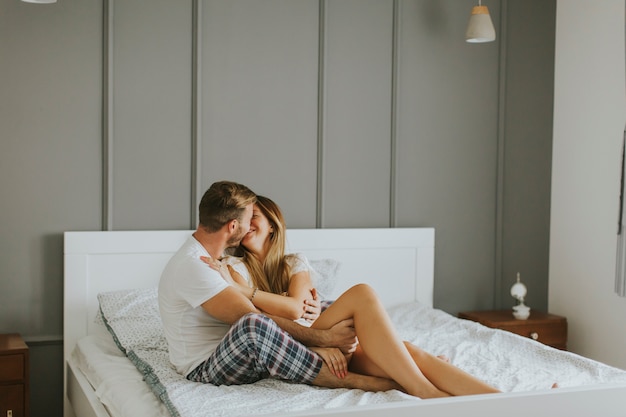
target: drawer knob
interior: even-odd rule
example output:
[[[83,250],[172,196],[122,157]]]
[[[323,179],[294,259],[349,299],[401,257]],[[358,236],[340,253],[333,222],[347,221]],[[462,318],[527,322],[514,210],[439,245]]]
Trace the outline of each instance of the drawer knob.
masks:
[[[530,337],[534,340],[538,340],[539,336],[540,335],[536,332],[532,332],[530,335]]]

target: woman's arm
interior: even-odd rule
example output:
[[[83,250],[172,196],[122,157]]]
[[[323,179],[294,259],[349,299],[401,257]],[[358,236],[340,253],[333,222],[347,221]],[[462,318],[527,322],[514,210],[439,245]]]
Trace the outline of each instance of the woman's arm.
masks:
[[[252,298],[252,302],[257,308],[270,314],[293,320],[301,318],[306,310],[305,300],[312,299],[311,289],[313,289],[308,271],[302,271],[297,273],[290,278],[289,288],[286,296],[263,291],[257,290],[253,297],[254,288],[241,288],[245,295]],[[235,271],[231,270],[231,274],[234,272],[234,276],[239,274]]]
[[[308,270],[302,270],[298,272],[290,277],[289,287],[286,296],[263,291],[250,287],[246,279],[231,266],[208,257],[201,257],[201,260],[214,269],[218,271],[226,281],[230,283],[251,301],[259,309],[270,314],[286,318],[290,320],[295,320],[303,317],[307,312],[307,320],[313,321],[319,316],[321,309],[313,293],[314,289],[312,285]],[[305,304],[305,300],[310,301]]]

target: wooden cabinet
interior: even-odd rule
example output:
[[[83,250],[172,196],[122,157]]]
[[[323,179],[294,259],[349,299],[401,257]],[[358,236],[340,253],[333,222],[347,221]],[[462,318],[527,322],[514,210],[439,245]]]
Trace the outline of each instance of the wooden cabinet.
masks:
[[[29,354],[28,348],[23,339],[17,334],[4,334],[0,336],[0,417],[27,417],[29,414]]]
[[[458,318],[468,319],[482,324],[488,327],[506,330],[532,339],[559,349],[567,350],[567,322],[565,317],[537,311],[531,311],[530,317],[526,320],[518,320],[513,317],[511,310],[493,310],[491,311],[482,311],[462,312],[458,314]]]

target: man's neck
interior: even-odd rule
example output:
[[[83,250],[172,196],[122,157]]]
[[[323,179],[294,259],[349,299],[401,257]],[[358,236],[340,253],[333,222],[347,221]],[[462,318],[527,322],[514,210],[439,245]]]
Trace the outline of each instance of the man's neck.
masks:
[[[193,233],[193,237],[206,249],[210,256],[216,259],[221,258],[226,248],[226,239],[222,237],[222,234],[218,232],[216,233],[210,233],[206,231],[201,227],[198,227],[196,231]]]

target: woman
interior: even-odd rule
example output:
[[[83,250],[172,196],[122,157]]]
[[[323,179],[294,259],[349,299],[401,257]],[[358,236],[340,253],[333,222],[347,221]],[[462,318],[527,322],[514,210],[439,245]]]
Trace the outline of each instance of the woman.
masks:
[[[359,342],[357,346],[342,350],[338,348],[310,348],[320,355],[334,374],[341,379],[348,371],[391,379],[401,386],[406,393],[423,398],[492,393],[499,391],[450,364],[409,343],[400,340],[386,311],[372,288],[361,283],[349,289],[320,314],[312,324],[314,328],[327,329],[344,320],[352,320]],[[222,264],[205,258],[208,264],[217,269],[262,311],[295,320],[301,318],[306,307],[305,300],[310,299],[313,290],[307,259],[300,255],[285,255],[285,222],[279,207],[267,197],[258,196],[258,200],[254,207],[250,230],[243,239],[237,253],[238,259],[228,258]]]

